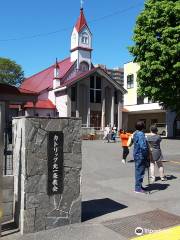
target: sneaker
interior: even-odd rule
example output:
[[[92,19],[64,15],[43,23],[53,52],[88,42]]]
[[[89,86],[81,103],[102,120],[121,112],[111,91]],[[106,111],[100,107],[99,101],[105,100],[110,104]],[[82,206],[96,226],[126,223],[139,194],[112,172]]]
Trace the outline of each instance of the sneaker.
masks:
[[[141,189],[139,190],[135,190],[135,194],[136,193],[146,194],[147,192],[145,190]]]
[[[161,177],[161,181],[167,181],[167,177],[165,176],[163,177]]]
[[[155,182],[155,177],[153,176],[150,177],[150,182],[151,184]]]
[[[122,163],[125,164],[126,164],[126,160],[124,159],[122,159]]]

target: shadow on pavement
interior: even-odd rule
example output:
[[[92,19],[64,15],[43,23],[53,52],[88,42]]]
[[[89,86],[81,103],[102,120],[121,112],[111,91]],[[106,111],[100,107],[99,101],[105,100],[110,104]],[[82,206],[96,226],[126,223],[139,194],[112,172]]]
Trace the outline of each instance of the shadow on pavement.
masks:
[[[108,198],[103,198],[105,199],[98,199],[86,201],[82,202],[82,222],[98,217],[109,213],[123,209],[128,207],[128,206],[121,204],[115,201]]]
[[[152,193],[153,193],[167,189],[170,185],[171,184],[166,184],[156,183],[152,183],[154,184],[150,184],[150,185],[146,187],[146,191],[150,191],[152,195]]]
[[[177,177],[173,175],[166,175],[168,181],[169,180],[177,179]],[[156,181],[161,180],[160,177],[156,177]]]

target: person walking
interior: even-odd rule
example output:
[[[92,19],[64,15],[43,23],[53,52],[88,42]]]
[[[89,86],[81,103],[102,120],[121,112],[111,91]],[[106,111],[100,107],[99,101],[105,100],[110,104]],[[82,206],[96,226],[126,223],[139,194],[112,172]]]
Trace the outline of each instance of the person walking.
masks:
[[[151,132],[148,136],[147,134],[147,140],[149,144],[150,154],[151,154],[150,161],[150,182],[153,183],[154,183],[156,178],[155,177],[155,163],[157,164],[159,171],[160,177],[162,181],[166,181],[167,179],[165,175],[164,174],[164,168],[162,162],[162,154],[160,144],[162,140],[161,136],[159,135],[158,134],[158,130],[156,126],[152,126],[151,128]]]
[[[115,143],[116,141],[116,137],[117,131],[117,127],[114,125],[112,128],[112,139]]]
[[[145,128],[144,122],[142,121],[138,121],[135,126],[136,130],[133,135],[133,140],[134,148],[133,155],[135,163],[135,192],[138,193],[146,193],[143,187],[142,186],[145,170],[147,164],[148,158],[148,154],[149,152],[148,148],[148,144],[147,140],[143,131]]]
[[[107,123],[107,125],[104,130],[104,135],[103,140],[107,140],[108,144],[110,141],[110,127]]]
[[[119,137],[120,137],[123,150],[122,159],[122,163],[124,164],[126,163],[126,159],[129,153],[128,142],[129,138],[131,135],[132,134],[128,133],[124,130],[120,129],[119,133]]]

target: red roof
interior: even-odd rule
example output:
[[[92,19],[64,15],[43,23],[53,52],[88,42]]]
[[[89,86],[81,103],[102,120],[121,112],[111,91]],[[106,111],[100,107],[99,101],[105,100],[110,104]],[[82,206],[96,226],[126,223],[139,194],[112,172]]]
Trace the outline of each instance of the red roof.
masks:
[[[80,11],[80,15],[75,26],[75,27],[78,33],[79,32],[80,32],[83,27],[88,25],[87,24],[83,11],[83,8],[81,8]]]
[[[49,100],[38,100],[35,104],[35,106],[33,106],[33,102],[27,102],[25,106],[24,104],[24,108],[30,108],[45,109],[54,109],[56,108],[54,104],[48,99]]]
[[[20,88],[22,90],[28,92],[33,92],[40,93],[40,92],[53,86],[54,70],[54,63],[53,65],[46,69],[26,79],[22,84]],[[59,62],[58,63],[60,75],[59,77],[62,78],[72,66],[75,63],[70,61],[70,58],[68,58],[64,60]]]

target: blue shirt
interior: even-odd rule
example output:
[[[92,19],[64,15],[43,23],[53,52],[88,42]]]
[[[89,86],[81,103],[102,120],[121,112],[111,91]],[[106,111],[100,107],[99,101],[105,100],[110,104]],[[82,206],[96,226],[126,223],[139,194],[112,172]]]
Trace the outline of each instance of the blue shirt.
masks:
[[[140,131],[137,130],[133,135],[134,150],[133,155],[134,155],[134,159],[140,159],[144,158],[143,159],[147,158],[148,154],[148,145],[144,132]]]

